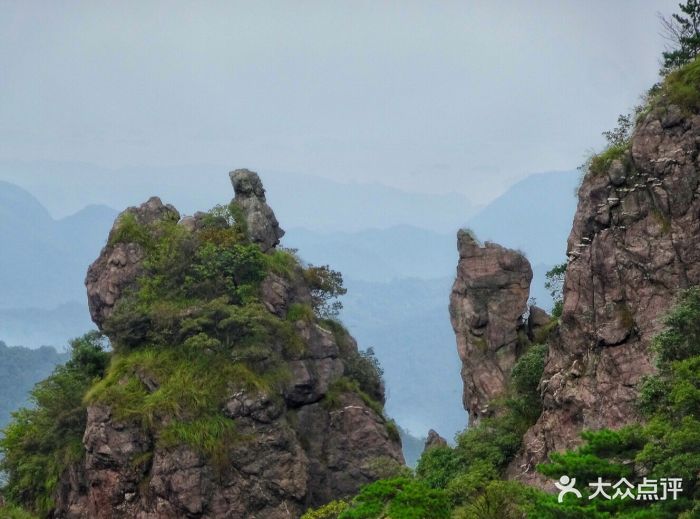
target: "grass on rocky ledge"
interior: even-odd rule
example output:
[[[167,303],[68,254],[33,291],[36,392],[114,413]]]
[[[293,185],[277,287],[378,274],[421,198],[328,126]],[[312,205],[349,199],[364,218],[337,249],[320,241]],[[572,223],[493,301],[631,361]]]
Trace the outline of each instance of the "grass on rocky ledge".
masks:
[[[109,405],[115,418],[120,421],[134,422],[155,435],[159,446],[167,448],[180,443],[186,444],[215,461],[222,460],[226,446],[231,446],[236,437],[234,421],[222,415],[223,405],[233,392],[240,390],[278,395],[289,373],[279,363],[262,372],[257,372],[244,362],[235,359],[235,354],[244,355],[243,351],[230,351],[201,333],[180,345],[168,347],[155,346],[143,347],[128,352],[115,354],[104,378],[91,388],[85,398],[87,404],[105,403]],[[267,355],[268,351],[260,351],[260,355]]]
[[[667,76],[660,89],[661,98],[665,98],[672,104],[679,106],[684,110],[691,113],[697,113],[700,109],[700,58],[696,58],[694,61],[671,73]]]

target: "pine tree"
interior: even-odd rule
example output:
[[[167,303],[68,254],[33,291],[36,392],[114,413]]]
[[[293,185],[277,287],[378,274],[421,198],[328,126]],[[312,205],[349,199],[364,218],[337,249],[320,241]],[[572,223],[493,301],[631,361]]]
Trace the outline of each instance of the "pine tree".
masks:
[[[687,0],[685,4],[679,4],[680,13],[673,14],[670,19],[660,16],[663,29],[663,35],[672,45],[667,51],[663,52],[663,66],[661,73],[665,75],[691,61],[700,53],[700,0]]]

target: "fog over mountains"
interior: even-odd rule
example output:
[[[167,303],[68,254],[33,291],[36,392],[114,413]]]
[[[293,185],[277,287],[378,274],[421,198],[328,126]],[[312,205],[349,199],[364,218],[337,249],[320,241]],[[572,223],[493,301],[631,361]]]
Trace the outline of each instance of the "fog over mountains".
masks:
[[[564,247],[575,207],[576,171],[533,174],[478,211],[461,195],[433,195],[410,193],[379,186],[340,183],[303,175],[262,174],[269,200],[287,233],[282,245],[298,249],[303,260],[316,264],[328,264],[343,273],[347,290],[342,318],[363,348],[373,346],[384,368],[388,395],[387,410],[405,429],[423,436],[431,426],[448,438],[465,426],[467,416],[459,404],[462,384],[447,305],[457,261],[455,230],[468,225],[481,238],[526,251],[535,272],[532,293],[542,307],[550,304],[543,286],[545,270],[564,259]],[[181,177],[170,170],[113,172],[83,165],[84,186],[60,184],[68,165],[56,165],[56,175],[49,175],[50,164],[16,164],[0,163],[0,183],[0,287],[0,339],[9,345],[65,347],[68,339],[93,328],[87,313],[83,281],[88,264],[97,256],[118,209],[139,203],[154,194],[186,211],[226,202],[232,196],[226,175],[203,167],[200,176],[189,184],[167,180]],[[95,204],[73,211],[86,196]],[[51,215],[71,213],[58,219]]]

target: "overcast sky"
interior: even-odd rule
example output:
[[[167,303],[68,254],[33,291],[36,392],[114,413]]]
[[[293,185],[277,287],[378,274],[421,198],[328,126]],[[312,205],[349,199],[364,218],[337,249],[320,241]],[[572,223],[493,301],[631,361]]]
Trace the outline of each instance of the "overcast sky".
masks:
[[[481,203],[529,173],[577,167],[589,149],[602,147],[601,132],[613,126],[618,113],[628,110],[656,79],[662,42],[656,12],[672,13],[678,1],[432,1],[161,2],[142,0],[132,2],[0,1],[0,159],[79,161],[107,167],[198,164],[307,173],[345,181],[376,182],[413,191],[460,192]]]

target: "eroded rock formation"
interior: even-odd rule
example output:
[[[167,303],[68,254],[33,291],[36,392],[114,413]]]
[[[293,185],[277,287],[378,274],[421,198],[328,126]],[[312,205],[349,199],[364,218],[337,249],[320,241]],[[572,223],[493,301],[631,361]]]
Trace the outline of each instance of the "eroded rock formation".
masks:
[[[568,244],[569,260],[564,288],[564,304],[559,337],[552,341],[541,385],[544,410],[538,422],[525,435],[523,453],[512,466],[511,475],[535,482],[534,467],[551,452],[569,448],[579,443],[581,429],[617,428],[640,419],[634,409],[642,377],[654,371],[649,343],[662,326],[660,320],[671,305],[679,289],[700,283],[700,215],[698,151],[700,140],[700,116],[687,114],[678,107],[660,104],[645,115],[632,135],[630,148],[609,163],[588,172],[578,192],[579,202]]]
[[[459,355],[462,362],[462,376],[464,383],[463,402],[465,409],[469,411],[470,423],[477,423],[481,417],[490,413],[489,402],[504,393],[507,387],[510,372],[520,353],[519,333],[527,334],[523,316],[526,312],[532,272],[529,262],[521,253],[490,242],[481,245],[468,231],[459,231],[458,236],[459,260],[456,277],[450,298],[450,317],[456,336]]]
[[[372,395],[375,406],[349,388],[336,388],[332,403],[326,399],[331,386],[347,372],[346,359],[357,352],[356,342],[339,325],[328,327],[315,318],[304,317],[293,323],[303,347],[282,354],[289,375],[280,394],[270,394],[261,389],[232,389],[220,412],[234,422],[238,439],[225,458],[215,462],[187,445],[162,446],[153,432],[141,424],[117,419],[108,402],[89,405],[83,442],[86,453],[83,463],[67,472],[61,482],[56,516],[68,518],[297,518],[308,507],[355,494],[360,486],[383,476],[390,464],[403,465],[400,441],[377,407],[383,405],[383,391]],[[130,235],[124,221],[147,224],[180,217],[175,209],[152,197],[145,205],[127,210],[116,220],[109,242],[89,269],[86,282],[91,314],[98,327],[109,334],[115,307],[123,296],[136,287],[144,271],[144,248],[137,233]],[[230,174],[236,191],[236,202],[243,209],[251,239],[265,251],[272,251],[282,234],[272,211],[265,202],[264,191],[257,175],[243,169]],[[286,276],[269,272],[260,287],[261,304],[276,318],[287,319],[290,306],[308,306],[312,299],[300,266],[296,265]],[[159,379],[146,371],[138,371],[138,379],[146,391],[153,393],[159,386]],[[191,234],[207,219],[201,214],[181,220],[181,227]]]
[[[234,201],[242,210],[247,223],[249,235],[254,242],[258,243],[264,252],[276,246],[284,235],[284,231],[280,227],[272,209],[267,204],[262,183],[257,173],[244,169],[239,169],[229,173],[235,194]]]
[[[448,446],[447,441],[434,430],[430,429],[424,445],[424,452],[425,452],[432,448],[439,447],[444,447]]]

